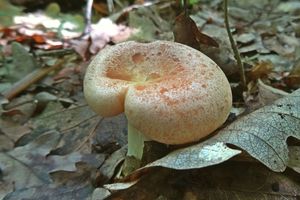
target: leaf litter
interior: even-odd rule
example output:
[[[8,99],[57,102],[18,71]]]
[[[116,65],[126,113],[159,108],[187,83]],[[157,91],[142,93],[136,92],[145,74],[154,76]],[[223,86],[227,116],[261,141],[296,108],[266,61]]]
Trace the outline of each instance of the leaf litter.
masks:
[[[273,2],[265,1],[230,1],[232,30],[247,67],[249,81],[246,105],[241,102],[242,96],[238,96],[239,90],[233,90],[235,99],[235,109],[247,110],[230,124],[219,130],[218,134],[201,143],[178,149],[146,166],[123,180],[125,187],[133,186],[123,192],[117,192],[107,198],[122,197],[127,200],[130,194],[137,194],[133,199],[177,199],[196,199],[197,197],[216,198],[223,196],[242,199],[252,198],[279,199],[283,196],[291,199],[299,194],[298,182],[299,174],[291,174],[288,168],[284,174],[274,174],[258,165],[232,161],[245,152],[274,171],[284,171],[288,166],[299,173],[298,146],[287,147],[286,141],[288,137],[299,138],[299,89],[289,95],[284,91],[291,92],[299,87],[297,64],[299,45],[297,27],[297,3],[290,1],[278,4],[277,0]],[[65,59],[65,65],[58,75],[46,77],[22,92],[29,95],[28,106],[14,108],[12,102],[7,103],[13,109],[5,110],[7,102],[2,105],[0,122],[1,142],[0,168],[2,172],[0,186],[0,197],[6,199],[43,199],[51,196],[55,199],[101,199],[111,194],[103,185],[120,181],[115,177],[123,158],[126,141],[126,119],[122,116],[106,119],[96,116],[84,103],[81,81],[87,64],[77,67],[78,57],[72,56],[76,59]],[[45,20],[29,24],[30,14],[15,19],[20,22],[18,26],[5,27],[0,35],[1,53],[5,57],[1,59],[0,82],[0,91],[6,91],[12,83],[40,66],[40,62],[55,62],[50,54],[50,60],[35,57],[32,53],[37,48],[42,50],[66,47],[74,48],[81,57],[87,60],[95,53],[109,44],[117,43],[129,38],[140,41],[151,41],[159,39],[173,40],[172,23],[175,23],[175,17],[170,2],[162,2],[149,7],[139,6],[121,12],[117,21],[126,23],[119,24],[108,18],[102,18],[87,38],[77,38],[79,30],[62,21],[67,19],[80,25],[82,19],[62,14],[58,5],[52,4],[46,10],[48,17],[42,11],[34,14]],[[191,18],[201,32],[195,34],[208,34],[208,44],[200,44],[199,49],[208,55],[220,65],[233,85],[236,80],[236,65],[223,23],[223,17],[220,9],[221,1],[194,3]],[[11,13],[10,22],[20,10],[8,6]],[[250,179],[245,188],[239,188],[241,182]],[[48,25],[63,23],[62,30],[57,26],[48,27]],[[228,176],[232,176],[230,180],[235,183],[228,188]],[[13,53],[9,41],[16,41]],[[29,62],[22,70],[18,70],[24,61]],[[244,169],[248,170],[245,176],[237,175]],[[212,40],[218,44],[218,48],[214,45],[210,46]],[[263,12],[270,7],[275,11]],[[262,174],[263,179],[256,178],[258,174]],[[11,70],[9,75],[6,70],[8,66]],[[162,167],[181,170],[173,171]],[[186,34],[184,29],[178,34]],[[224,183],[216,183],[221,178]],[[116,188],[113,184],[106,188]],[[288,14],[283,16],[275,12]],[[169,19],[164,13],[170,13]],[[212,186],[207,188],[207,182]],[[171,184],[165,185],[166,181]]]
[[[158,198],[165,199],[182,199],[186,200],[203,198],[204,199],[224,199],[224,198],[236,200],[243,199],[266,199],[270,200],[277,199],[296,199],[300,189],[298,180],[299,176],[292,172],[286,173],[273,173],[271,172],[263,166],[252,162],[226,162],[219,165],[209,167],[200,169],[188,170],[172,170],[161,168],[152,169],[151,171],[140,178],[139,182],[127,189],[120,190],[114,193],[106,199],[140,199],[149,200]]]

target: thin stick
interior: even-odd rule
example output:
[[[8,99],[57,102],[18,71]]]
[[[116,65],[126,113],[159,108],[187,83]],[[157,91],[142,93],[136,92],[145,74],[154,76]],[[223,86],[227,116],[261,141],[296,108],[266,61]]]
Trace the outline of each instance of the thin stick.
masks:
[[[107,4],[109,13],[112,13],[114,10],[114,1],[112,0],[107,0]]]
[[[15,97],[26,89],[31,85],[35,83],[44,77],[50,72],[56,69],[57,69],[63,65],[64,61],[65,60],[61,59],[57,61],[53,66],[40,68],[36,70],[29,74],[19,81],[18,81],[11,86],[12,87],[2,93],[5,98],[9,100],[13,99]]]
[[[185,0],[183,2],[183,8],[185,15],[188,15],[188,2],[189,1]]]
[[[244,68],[243,63],[241,60],[241,58],[235,42],[234,40],[231,32],[230,29],[228,17],[228,4],[227,0],[224,0],[224,12],[225,24],[228,35],[231,45],[232,48],[237,62],[237,64],[239,68],[240,77],[242,86],[245,91],[246,89],[246,80]]]
[[[86,25],[85,26],[84,35],[86,35],[90,34],[91,28],[91,20],[92,12],[93,0],[87,0],[87,3],[85,13],[85,21]]]
[[[52,56],[57,57],[61,57],[67,55],[76,53],[75,52],[75,50],[70,48],[65,48],[63,49],[59,49],[47,51],[39,51],[35,52],[35,56],[40,57]]]
[[[90,130],[88,136],[81,142],[80,143],[74,150],[74,151],[78,151],[82,150],[82,149],[87,142],[92,140],[92,139],[96,133],[96,131],[95,131],[100,124],[103,120],[105,118],[101,117],[103,118],[100,118]],[[89,120],[95,117],[99,117],[96,115],[91,118]]]

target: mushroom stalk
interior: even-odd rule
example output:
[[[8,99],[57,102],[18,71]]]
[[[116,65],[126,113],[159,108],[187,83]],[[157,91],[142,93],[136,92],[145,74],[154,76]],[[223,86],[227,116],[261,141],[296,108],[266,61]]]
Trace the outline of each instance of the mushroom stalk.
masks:
[[[132,156],[139,160],[141,160],[143,155],[144,141],[148,140],[142,133],[135,128],[129,123],[128,124],[128,149],[127,156]]]

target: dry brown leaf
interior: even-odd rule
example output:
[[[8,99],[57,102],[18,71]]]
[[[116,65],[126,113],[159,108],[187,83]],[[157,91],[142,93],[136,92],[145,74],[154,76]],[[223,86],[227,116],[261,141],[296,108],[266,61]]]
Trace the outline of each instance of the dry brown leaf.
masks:
[[[218,47],[219,47],[218,43],[213,39],[209,36],[199,31],[199,30],[196,24],[186,13],[182,12],[181,14],[176,17],[174,31],[173,31],[175,39],[175,42],[181,43],[189,46],[199,50],[200,46],[200,44],[204,44],[209,46]]]
[[[129,188],[115,192],[106,200],[125,199],[139,200],[166,199],[181,199],[185,200],[198,199],[220,199],[241,200],[263,199],[270,200],[291,199],[295,199],[300,193],[299,179],[300,175],[293,173],[275,173],[270,171],[266,168],[256,163],[234,162],[229,162],[219,165],[197,170],[184,170],[180,171],[165,169],[153,169],[146,175],[141,178],[139,182]],[[121,184],[116,184],[117,186]]]
[[[300,87],[300,59],[298,59],[294,65],[293,68],[288,76],[284,78],[284,81],[289,87],[294,88],[296,89]]]
[[[276,100],[283,97],[288,96],[286,95],[290,94],[282,90],[277,89],[265,84],[259,79],[258,80],[258,88],[259,92],[258,94],[259,102],[263,105],[269,105],[273,103]]]
[[[257,79],[267,75],[272,71],[273,67],[273,66],[272,62],[268,61],[262,61],[254,65],[249,73],[249,78],[250,76],[251,80],[257,80]]]

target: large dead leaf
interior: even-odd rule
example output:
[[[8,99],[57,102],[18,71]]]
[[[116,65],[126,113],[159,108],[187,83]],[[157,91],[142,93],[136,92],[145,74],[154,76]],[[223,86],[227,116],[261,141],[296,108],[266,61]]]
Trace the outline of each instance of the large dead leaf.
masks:
[[[275,101],[272,105],[266,106],[247,115],[242,117],[225,128],[218,132],[219,134],[205,142],[172,152],[172,153],[146,166],[146,167],[159,166],[176,169],[185,169],[200,168],[220,163],[240,153],[240,151],[227,147],[226,144],[232,144],[246,151],[252,156],[274,171],[281,172],[285,170],[288,162],[288,147],[286,143],[286,139],[291,136],[300,139],[300,88],[293,93],[284,98]]]
[[[19,189],[32,186],[39,185],[52,182],[47,173],[32,167],[35,165],[42,159],[45,159],[45,156],[50,152],[52,148],[56,146],[60,139],[60,135],[56,132],[52,132],[41,136],[31,143],[27,145],[22,147],[18,147],[11,151],[7,152],[0,152],[0,167],[4,175],[3,179],[4,183],[12,186],[5,191],[1,191],[0,196],[3,196],[3,193],[7,193],[15,189]]]
[[[86,157],[78,152],[75,152],[67,155],[61,156],[53,155],[49,155],[50,151],[56,148],[62,137],[61,133],[54,131],[50,131],[38,137],[30,143],[24,146],[18,147],[8,152],[0,152],[0,167],[4,175],[2,180],[4,184],[11,186],[0,190],[0,197],[14,190],[18,190],[24,188],[47,184],[49,184],[53,182],[49,174],[54,172],[61,171],[73,172],[77,170],[75,164],[79,162],[87,162]]]

